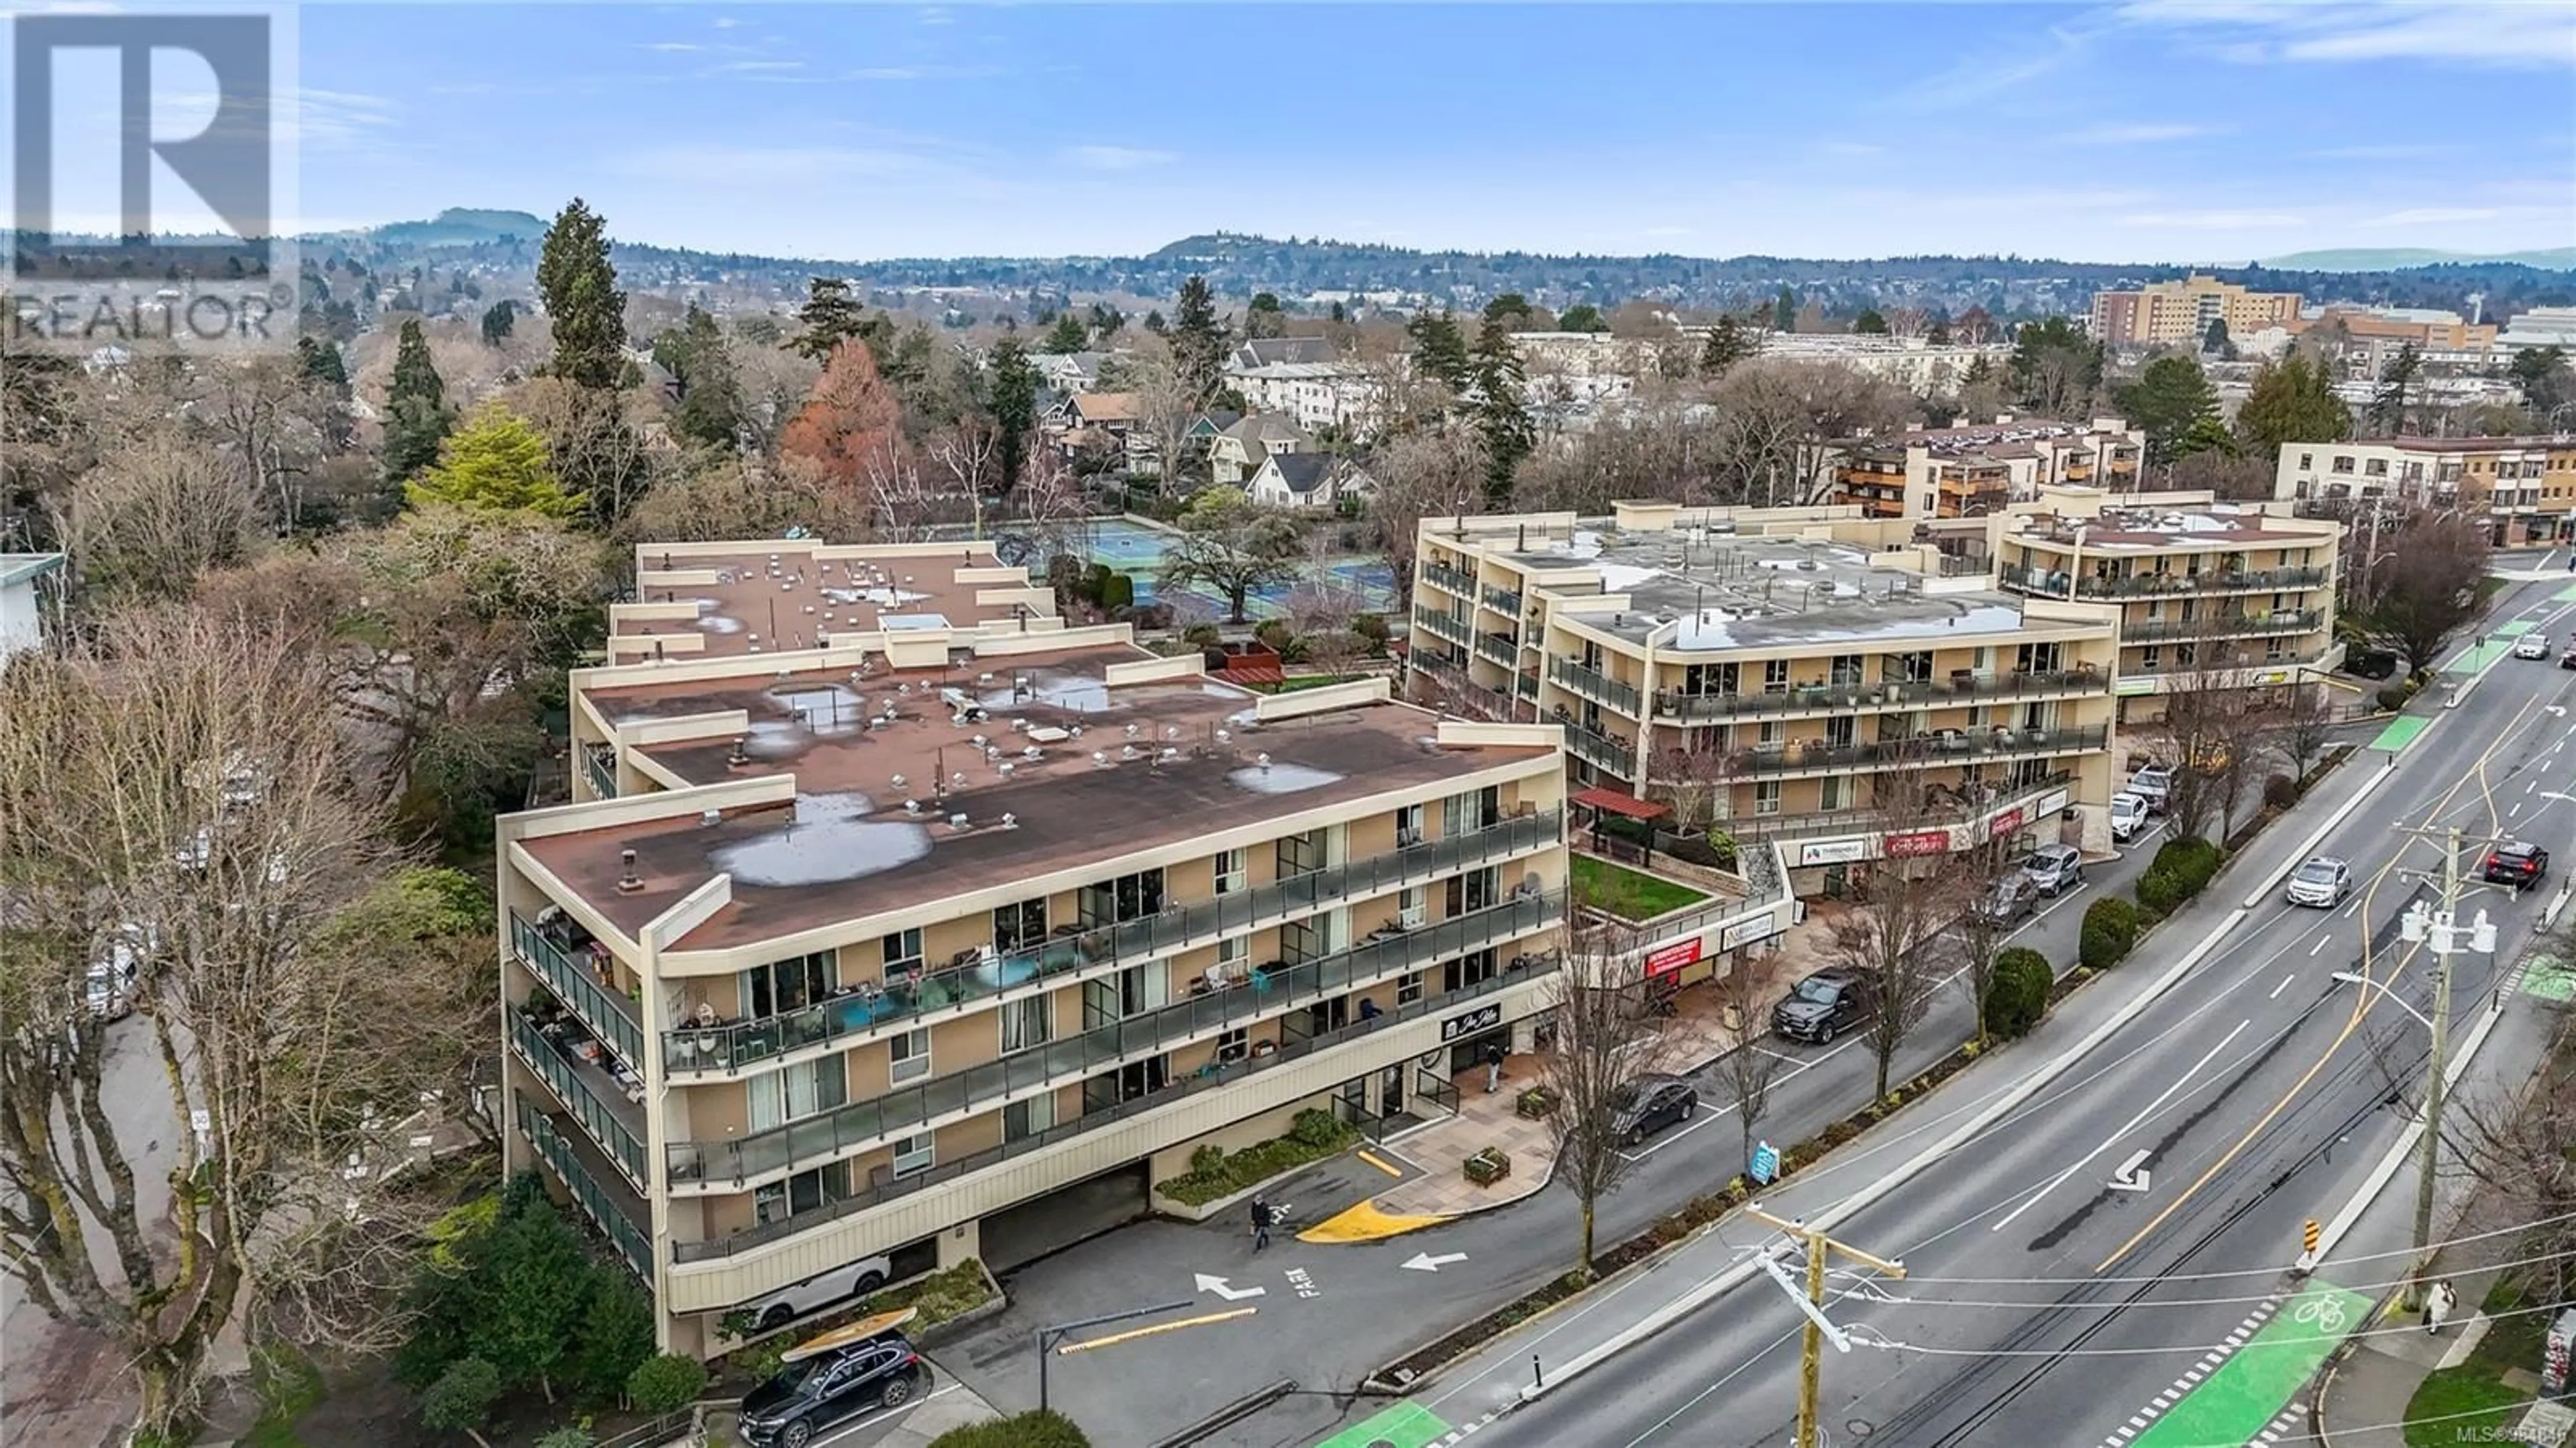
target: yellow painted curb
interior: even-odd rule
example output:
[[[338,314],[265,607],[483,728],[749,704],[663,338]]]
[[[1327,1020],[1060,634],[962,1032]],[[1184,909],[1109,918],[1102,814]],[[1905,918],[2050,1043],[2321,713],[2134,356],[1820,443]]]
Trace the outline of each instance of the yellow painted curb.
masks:
[[[1452,1218],[1444,1215],[1399,1215],[1381,1211],[1373,1201],[1364,1201],[1298,1233],[1298,1240],[1312,1244],[1343,1244],[1383,1240],[1443,1223]]]

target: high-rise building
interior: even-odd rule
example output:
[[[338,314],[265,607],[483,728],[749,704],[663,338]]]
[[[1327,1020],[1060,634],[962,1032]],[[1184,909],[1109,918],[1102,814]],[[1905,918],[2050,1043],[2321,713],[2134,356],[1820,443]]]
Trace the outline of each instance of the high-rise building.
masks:
[[[2091,315],[2092,336],[2116,348],[2192,344],[2205,336],[2212,321],[2224,320],[2230,333],[2248,333],[2266,326],[2294,324],[2300,317],[2301,297],[2295,292],[2260,292],[2197,273],[2182,280],[2151,283],[2136,291],[2096,292]]]

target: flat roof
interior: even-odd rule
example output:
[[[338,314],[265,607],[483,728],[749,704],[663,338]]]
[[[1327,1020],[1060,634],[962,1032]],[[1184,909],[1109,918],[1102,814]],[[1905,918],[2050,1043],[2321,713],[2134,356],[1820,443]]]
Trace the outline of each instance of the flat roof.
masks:
[[[1541,746],[1439,747],[1436,714],[1389,701],[1257,723],[1254,694],[1195,676],[1110,686],[1107,667],[1154,657],[1127,646],[1090,646],[923,670],[786,674],[589,689],[585,697],[617,723],[743,708],[751,717],[748,734],[648,748],[644,753],[691,784],[786,773],[796,777],[795,804],[733,810],[711,825],[692,815],[523,840],[530,854],[618,928],[631,934],[719,873],[732,875],[732,901],[678,944],[689,951],[744,945],[1130,855],[1144,849],[1548,754]],[[623,850],[635,850],[642,890],[620,892]],[[959,700],[986,711],[983,719],[959,718]]]
[[[1578,599],[1558,603],[1559,611],[1616,637],[1641,644],[1655,634],[1658,648],[1696,652],[1767,649],[1841,643],[1879,645],[2027,632],[2021,597],[1990,590],[1949,590],[1927,595],[1920,574],[1871,564],[1867,551],[1853,545],[1804,539],[1667,531],[1625,531],[1603,523],[1576,528],[1572,540],[1522,551],[1502,550],[1500,555],[1528,568],[1597,567],[1604,594],[1628,596],[1624,607]],[[2085,629],[2085,623],[2052,620],[2036,626]]]
[[[638,573],[714,569],[718,580],[711,584],[643,585],[637,601],[649,603],[696,602],[699,614],[692,620],[618,618],[613,634],[620,638],[700,634],[704,647],[682,657],[716,657],[817,647],[817,633],[868,632],[891,628],[971,627],[1015,619],[1011,605],[980,605],[978,591],[1011,585],[957,580],[959,571],[1002,567],[989,542],[922,543],[917,551],[841,559],[818,558],[808,551],[773,551],[771,545],[754,540],[715,554],[696,548],[664,552],[645,544],[637,549]]]
[[[2265,512],[2218,506],[2120,508],[2104,507],[2097,518],[2044,513],[2018,515],[2015,528],[2005,536],[2013,541],[2071,546],[2082,528],[2082,545],[2088,550],[2116,548],[2149,551],[2196,546],[2226,546],[2273,543],[2282,546],[2313,545],[2329,541],[2329,534],[2313,525],[2303,528],[2278,526],[2280,520]]]

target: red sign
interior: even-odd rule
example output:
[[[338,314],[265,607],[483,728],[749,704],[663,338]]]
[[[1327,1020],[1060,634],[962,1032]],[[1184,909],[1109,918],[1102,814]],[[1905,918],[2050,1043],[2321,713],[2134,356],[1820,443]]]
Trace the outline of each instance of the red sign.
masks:
[[[1946,829],[1889,834],[1885,840],[1884,853],[1890,858],[1912,858],[1944,854],[1949,850],[1951,841],[1950,832]]]
[[[1663,947],[1651,952],[1644,959],[1644,973],[1649,978],[1676,974],[1685,967],[1698,961],[1702,956],[1703,938],[1696,935],[1687,940]]]
[[[2024,823],[2024,810],[2020,807],[2015,807],[1998,813],[1990,822],[1989,831],[1991,835],[2005,835],[2017,829]]]

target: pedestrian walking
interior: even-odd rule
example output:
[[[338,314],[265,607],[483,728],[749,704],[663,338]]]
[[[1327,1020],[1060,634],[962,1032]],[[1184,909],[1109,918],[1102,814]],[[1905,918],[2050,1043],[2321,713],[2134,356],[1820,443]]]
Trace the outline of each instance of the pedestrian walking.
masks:
[[[2443,1324],[2451,1316],[2456,1304],[2456,1292],[2448,1280],[2436,1282],[2428,1295],[2425,1312],[2425,1316],[2428,1334],[2438,1335]]]
[[[1251,1205],[1251,1217],[1255,1252],[1266,1250],[1270,1243],[1270,1233],[1275,1221],[1275,1211],[1266,1200],[1256,1196]]]
[[[1506,1054],[1503,1044],[1498,1040],[1487,1045],[1484,1058],[1487,1069],[1487,1093],[1492,1094],[1498,1090]]]

